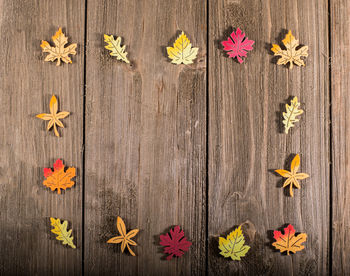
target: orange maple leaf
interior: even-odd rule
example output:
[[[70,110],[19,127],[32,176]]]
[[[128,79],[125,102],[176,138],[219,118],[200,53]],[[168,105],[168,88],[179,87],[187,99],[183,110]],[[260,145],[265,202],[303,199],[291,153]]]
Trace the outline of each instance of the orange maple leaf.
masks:
[[[68,188],[70,188],[76,183],[70,179],[76,176],[76,169],[73,167],[69,167],[66,171],[65,173],[64,168],[64,166],[62,160],[58,159],[57,159],[54,165],[54,171],[51,170],[51,168],[44,168],[44,175],[47,179],[43,181],[43,185],[50,188],[53,191],[57,189],[58,194],[61,194],[61,189],[65,190]]]
[[[304,249],[304,246],[301,244],[306,241],[307,237],[307,233],[301,233],[296,236],[295,235],[295,231],[294,227],[290,224],[285,228],[284,229],[284,235],[279,231],[274,230],[274,239],[277,241],[272,244],[272,245],[281,252],[283,253],[283,252],[287,251],[287,256],[291,252],[295,253]]]

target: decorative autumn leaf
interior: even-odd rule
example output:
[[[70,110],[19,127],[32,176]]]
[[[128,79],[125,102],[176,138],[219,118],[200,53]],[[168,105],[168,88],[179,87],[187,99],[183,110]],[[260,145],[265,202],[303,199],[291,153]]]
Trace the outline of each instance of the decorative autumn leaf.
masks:
[[[174,228],[170,230],[170,236],[169,233],[160,236],[160,245],[165,246],[164,251],[164,253],[168,255],[166,259],[171,260],[174,255],[178,257],[181,257],[185,252],[189,250],[189,248],[192,244],[184,235],[184,231],[180,230],[180,226],[175,226]]]
[[[68,116],[70,113],[66,111],[64,111],[57,113],[58,107],[58,103],[56,97],[53,95],[50,101],[50,114],[44,113],[36,115],[36,117],[41,119],[44,120],[49,120],[48,126],[47,127],[47,131],[54,127],[54,132],[57,137],[59,137],[60,136],[57,130],[57,129],[56,125],[62,128],[64,128],[64,126],[60,120]]]
[[[284,235],[282,235],[281,231],[274,230],[274,239],[277,241],[271,244],[282,253],[286,251],[288,256],[290,252],[291,252],[295,253],[304,249],[304,246],[301,244],[306,241],[307,237],[307,233],[300,233],[299,235],[295,236],[295,232],[294,227],[290,224],[285,228],[284,229]]]
[[[57,189],[57,193],[61,195],[61,189],[65,190],[68,188],[70,188],[76,183],[70,179],[76,176],[76,169],[73,167],[69,167],[65,173],[63,162],[59,159],[57,159],[54,165],[54,171],[51,170],[51,168],[44,168],[44,175],[46,178],[43,183],[46,187],[48,187],[53,191]]]
[[[283,123],[285,127],[285,133],[288,134],[288,132],[289,128],[294,127],[294,123],[299,121],[299,119],[295,117],[301,115],[303,112],[303,110],[299,109],[300,105],[296,96],[291,101],[290,105],[286,104],[286,112],[283,112],[283,119],[284,117]]]
[[[239,260],[246,255],[250,248],[249,246],[245,245],[245,239],[243,235],[241,230],[241,226],[237,228],[228,235],[226,239],[222,237],[219,237],[219,249],[221,250],[220,254],[227,258],[230,257],[234,260]]]
[[[61,29],[60,27],[59,29],[53,37],[52,35],[52,41],[54,42],[55,46],[56,47],[51,47],[48,41],[42,41],[40,46],[43,50],[43,52],[45,52],[50,53],[46,56],[45,61],[55,61],[57,58],[57,62],[56,66],[59,66],[61,64],[61,60],[66,63],[72,63],[71,59],[68,55],[76,55],[76,51],[75,50],[77,46],[78,45],[74,43],[66,47],[64,46],[68,43],[68,39],[64,34]]]
[[[300,157],[298,153],[294,158],[291,163],[291,171],[283,170],[284,169],[275,170],[275,172],[288,179],[284,182],[283,188],[289,185],[290,187],[290,196],[293,197],[293,185],[298,189],[300,189],[300,186],[298,180],[301,180],[309,177],[309,175],[305,173],[297,173],[298,170],[300,165]]]
[[[110,52],[110,55],[113,56],[117,57],[117,60],[121,60],[127,63],[130,63],[128,59],[127,58],[127,54],[129,53],[125,52],[126,45],[125,47],[125,45],[121,47],[121,37],[118,37],[118,35],[116,41],[113,36],[114,35],[108,35],[104,34],[104,41],[108,44],[104,47],[112,52]]]
[[[286,49],[287,50],[282,50],[280,46],[274,43],[271,49],[274,53],[275,56],[281,56],[277,62],[277,64],[282,65],[286,65],[289,61],[289,68],[292,69],[293,67],[293,63],[299,66],[305,66],[305,64],[301,57],[307,57],[308,55],[308,46],[304,46],[300,47],[298,40],[297,41],[293,35],[292,34],[290,29],[287,35],[286,35],[284,40],[282,40],[283,43]]]
[[[117,236],[112,238],[107,241],[107,243],[116,243],[114,244],[122,243],[121,246],[121,251],[124,252],[125,248],[126,247],[127,247],[132,256],[136,256],[134,252],[131,249],[129,245],[137,246],[137,243],[130,239],[133,237],[139,232],[139,229],[134,229],[130,231],[127,234],[124,221],[118,216],[117,219],[117,228],[120,234],[120,236]]]
[[[61,222],[59,218],[56,219],[52,217],[50,217],[51,225],[55,228],[51,229],[51,232],[57,235],[56,239],[63,242],[61,243],[64,245],[68,245],[74,249],[76,248],[76,247],[73,242],[73,236],[71,236],[72,232],[72,229],[68,231],[67,230],[67,225],[68,223],[66,219],[61,225]]]
[[[228,39],[229,40],[223,41],[221,42],[224,47],[224,51],[227,51],[229,57],[235,58],[236,57],[239,63],[243,63],[243,59],[240,57],[246,57],[247,55],[247,51],[249,51],[253,50],[253,47],[252,47],[255,42],[253,40],[249,40],[245,35],[240,29],[241,28],[237,28],[236,33],[233,31]]]
[[[192,64],[194,59],[196,58],[199,48],[192,48],[192,45],[187,37],[183,31],[182,32],[180,36],[178,37],[173,46],[174,47],[167,47],[167,49],[168,57],[172,60],[171,63],[178,64]]]

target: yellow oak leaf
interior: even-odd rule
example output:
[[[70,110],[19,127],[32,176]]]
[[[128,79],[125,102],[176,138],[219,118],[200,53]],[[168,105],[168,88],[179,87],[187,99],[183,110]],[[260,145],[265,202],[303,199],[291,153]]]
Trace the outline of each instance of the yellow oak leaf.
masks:
[[[57,113],[58,109],[58,104],[57,99],[54,95],[51,97],[50,104],[50,114],[44,113],[36,115],[36,117],[41,119],[44,120],[48,120],[49,122],[47,127],[47,131],[51,129],[53,126],[55,135],[58,137],[60,136],[57,130],[57,129],[56,125],[62,128],[64,128],[64,126],[60,120],[68,116],[70,113],[66,111],[64,111]]]
[[[118,37],[118,35],[116,41],[113,36],[114,35],[108,35],[104,34],[104,41],[108,44],[104,47],[112,52],[110,52],[110,55],[113,56],[117,57],[117,60],[121,60],[127,63],[130,63],[127,57],[127,54],[129,53],[125,52],[126,45],[125,47],[125,45],[121,47],[121,37]]]
[[[299,109],[300,105],[296,96],[291,101],[290,105],[286,104],[286,112],[283,112],[283,118],[284,118],[283,122],[285,129],[285,133],[288,134],[288,132],[289,128],[294,127],[294,123],[299,121],[299,119],[295,117],[301,115],[303,112],[303,110]]]
[[[293,186],[294,186],[298,189],[300,189],[300,186],[298,180],[301,180],[309,177],[309,175],[305,173],[299,173],[297,172],[299,168],[300,164],[300,157],[298,153],[294,158],[291,163],[291,171],[289,171],[281,169],[275,170],[275,172],[288,179],[284,182],[283,188],[289,185],[290,187],[290,196],[293,197]]]
[[[63,221],[63,223],[62,224],[59,218],[56,219],[52,217],[50,217],[51,225],[55,228],[51,229],[51,232],[57,235],[56,239],[63,242],[61,243],[64,245],[68,245],[74,249],[76,248],[76,247],[73,242],[72,230],[71,228],[68,232],[67,230],[67,226],[68,224],[67,220]]]
[[[51,168],[44,168],[44,175],[47,179],[43,181],[43,185],[50,188],[53,191],[57,189],[57,193],[61,195],[61,189],[65,190],[74,186],[75,182],[71,180],[72,178],[76,176],[76,169],[73,167],[69,167],[65,172],[63,162],[59,159],[57,159],[54,165],[54,171],[51,170]]]
[[[183,31],[179,37],[178,37],[173,46],[174,47],[167,47],[167,49],[168,57],[172,60],[171,63],[178,64],[192,64],[194,59],[196,58],[199,48],[192,48],[192,45],[186,35],[185,35]]]
[[[301,233],[296,236],[295,237],[295,232],[294,227],[290,224],[285,228],[284,229],[284,234],[283,234],[279,231],[275,230],[274,233],[274,239],[277,241],[271,244],[282,253],[286,251],[288,256],[290,252],[291,252],[295,253],[304,249],[304,246],[301,244],[306,241],[307,237],[307,233]]]
[[[219,249],[221,250],[220,254],[227,258],[229,257],[233,260],[239,260],[246,255],[250,248],[249,246],[245,245],[245,239],[243,235],[241,230],[241,226],[239,226],[226,237],[226,239],[222,237],[219,237]]]
[[[117,236],[112,238],[107,241],[107,243],[114,243],[116,244],[121,243],[121,250],[123,253],[126,247],[127,247],[129,251],[132,256],[136,256],[134,252],[131,249],[129,245],[135,246],[137,245],[135,241],[131,240],[132,237],[136,236],[136,235],[139,231],[139,229],[134,229],[130,231],[127,234],[124,221],[118,216],[117,219],[117,228],[121,236]]]
[[[71,59],[68,55],[74,55],[76,54],[76,50],[77,44],[73,43],[66,47],[64,46],[68,43],[68,39],[64,34],[61,29],[60,27],[59,29],[53,37],[52,35],[52,41],[54,42],[55,46],[56,47],[51,47],[48,41],[42,41],[40,46],[41,46],[43,52],[45,52],[50,53],[46,56],[45,61],[54,61],[57,59],[56,67],[57,66],[61,65],[61,60],[66,63],[72,63]]]
[[[277,64],[281,65],[285,65],[289,62],[289,68],[292,69],[293,67],[293,63],[299,66],[305,66],[305,64],[301,57],[307,57],[308,55],[308,46],[304,46],[300,47],[298,40],[297,41],[290,30],[289,31],[288,33],[282,41],[286,49],[286,50],[280,49],[282,48],[278,45],[273,43],[273,47],[271,49],[274,53],[275,56],[281,56],[277,62]]]

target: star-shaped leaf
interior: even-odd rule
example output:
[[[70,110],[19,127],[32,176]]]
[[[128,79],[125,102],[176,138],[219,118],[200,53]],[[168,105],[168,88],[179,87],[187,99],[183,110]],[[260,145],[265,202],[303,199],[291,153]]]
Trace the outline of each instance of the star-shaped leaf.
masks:
[[[48,41],[42,41],[41,46],[43,52],[45,52],[50,53],[46,56],[45,61],[55,61],[57,58],[57,62],[56,66],[59,66],[61,64],[61,60],[66,63],[72,63],[71,58],[68,56],[77,54],[75,50],[77,46],[75,43],[71,44],[67,47],[64,46],[68,43],[68,39],[64,34],[61,29],[60,27],[59,29],[53,37],[52,35],[52,41],[54,42],[55,46],[56,47],[51,47]]]
[[[64,128],[64,126],[60,120],[68,116],[70,113],[66,111],[64,111],[57,113],[58,109],[58,103],[56,97],[53,95],[50,101],[50,114],[44,113],[36,115],[36,117],[41,119],[44,120],[48,120],[49,122],[47,127],[47,131],[51,129],[53,126],[55,135],[58,137],[60,136],[57,130],[57,129],[56,125],[62,128]]]
[[[199,48],[192,48],[192,44],[183,31],[182,31],[181,35],[178,37],[173,46],[174,47],[167,47],[167,49],[168,57],[172,60],[171,63],[178,64],[192,64],[194,59],[196,58]]]
[[[118,216],[117,219],[117,228],[120,234],[120,236],[117,236],[112,238],[107,241],[107,243],[117,243],[115,244],[121,243],[121,251],[124,252],[125,248],[126,246],[132,256],[136,256],[134,252],[131,249],[129,245],[137,246],[137,243],[130,239],[133,237],[139,232],[139,229],[134,229],[130,231],[127,234],[124,221]]]
[[[291,171],[283,170],[284,169],[275,170],[275,172],[288,179],[284,182],[283,188],[289,185],[290,187],[290,196],[293,197],[293,186],[294,186],[298,189],[300,189],[300,185],[298,181],[309,177],[309,175],[305,173],[299,173],[297,172],[299,168],[300,164],[300,157],[298,153],[294,158],[291,163]]]
[[[307,57],[308,55],[308,46],[304,46],[300,47],[299,43],[292,34],[290,29],[288,33],[282,41],[286,49],[286,50],[281,49],[280,45],[274,44],[273,43],[273,47],[271,49],[274,53],[275,56],[281,56],[277,62],[277,64],[281,65],[285,65],[289,62],[289,68],[292,69],[293,67],[293,63],[299,66],[305,66],[305,64],[301,57]]]

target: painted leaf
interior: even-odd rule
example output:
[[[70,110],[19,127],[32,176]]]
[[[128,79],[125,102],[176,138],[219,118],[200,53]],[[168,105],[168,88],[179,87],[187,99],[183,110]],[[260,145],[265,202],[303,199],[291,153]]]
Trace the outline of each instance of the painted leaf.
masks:
[[[131,250],[130,245],[134,246],[138,245],[130,238],[133,238],[139,231],[139,229],[134,229],[130,231],[127,234],[126,229],[126,227],[124,221],[118,215],[117,220],[117,228],[119,232],[120,236],[117,236],[112,238],[107,241],[107,243],[114,243],[116,244],[121,243],[121,248],[122,254],[127,246],[129,251],[132,256],[136,256],[134,252]]]
[[[74,249],[76,248],[76,247],[73,242],[72,229],[67,231],[67,227],[68,223],[67,220],[63,221],[63,223],[62,224],[59,218],[56,219],[52,217],[50,217],[51,225],[52,226],[55,228],[51,229],[51,232],[57,235],[56,239],[63,242],[61,243],[64,245],[68,245]]]
[[[59,28],[59,29],[53,37],[52,35],[52,40],[55,45],[55,47],[51,47],[48,41],[42,41],[40,46],[41,46],[43,52],[45,52],[50,53],[46,56],[45,61],[54,61],[57,59],[56,67],[57,66],[61,65],[61,60],[66,63],[72,63],[72,61],[69,55],[76,55],[76,50],[77,44],[75,43],[71,44],[67,47],[64,46],[68,43],[68,39],[63,33],[61,28]]]
[[[298,171],[300,164],[300,157],[298,153],[294,158],[291,163],[291,171],[283,170],[284,169],[275,170],[275,172],[288,179],[284,182],[283,188],[288,186],[289,184],[290,188],[290,196],[293,197],[293,186],[294,186],[298,189],[300,189],[300,185],[298,181],[309,177],[309,175],[305,173],[298,173]]]
[[[243,61],[242,57],[246,57],[247,55],[247,51],[249,51],[253,50],[253,47],[252,47],[255,42],[253,40],[249,40],[245,35],[240,29],[241,28],[237,28],[236,32],[236,34],[234,30],[228,38],[228,40],[224,41],[221,42],[224,47],[224,51],[226,51],[229,56],[229,57],[236,58],[240,64],[244,62]]]
[[[121,37],[118,37],[118,35],[116,41],[113,36],[114,35],[110,35],[104,34],[104,41],[108,44],[104,47],[112,52],[109,53],[111,54],[109,55],[114,56],[118,59],[116,60],[121,60],[127,63],[130,63],[127,57],[127,54],[129,53],[125,52],[126,45],[122,46],[121,45]]]
[[[68,116],[70,113],[66,111],[64,111],[57,113],[58,107],[58,103],[56,97],[53,95],[50,101],[50,114],[44,113],[36,115],[36,117],[41,119],[44,120],[48,120],[49,122],[48,121],[47,131],[51,129],[53,126],[55,135],[58,137],[60,136],[57,130],[57,126],[64,128],[64,126],[60,120]]]
[[[288,33],[282,41],[286,49],[286,50],[281,49],[280,45],[274,44],[273,43],[273,47],[271,49],[274,53],[275,56],[281,56],[277,62],[277,64],[281,65],[285,65],[289,63],[289,68],[292,69],[294,63],[298,66],[305,66],[305,64],[301,57],[307,57],[308,55],[308,46],[304,46],[300,47],[298,39],[297,41],[290,30],[289,31]]]
[[[197,55],[199,48],[192,48],[192,44],[183,31],[182,32],[180,36],[179,34],[179,36],[172,47],[167,47],[167,49],[168,57],[172,60],[171,63],[176,64],[192,64],[194,59],[198,56]]]
[[[180,226],[175,226],[174,228],[169,231],[171,232],[160,236],[160,245],[165,246],[164,251],[164,253],[169,255],[165,258],[168,260],[171,260],[173,256],[181,257],[186,252],[190,249],[188,248],[193,244],[189,241],[188,241],[184,234],[184,231],[180,229]]]
[[[295,237],[295,232],[294,227],[290,224],[285,228],[284,229],[284,234],[283,234],[279,231],[275,230],[274,233],[274,239],[277,241],[272,244],[272,245],[282,253],[286,251],[288,256],[290,252],[295,253],[304,249],[303,242],[306,242],[307,238],[307,234],[305,233],[301,233],[296,236]]]
[[[299,121],[299,119],[297,118],[295,118],[303,113],[303,110],[299,109],[300,105],[296,96],[291,101],[290,105],[286,104],[286,112],[283,112],[283,122],[285,129],[285,133],[288,134],[289,129],[292,127],[294,127],[294,123]]]
[[[54,165],[54,171],[51,170],[51,168],[44,168],[44,175],[46,179],[43,183],[46,187],[48,187],[53,191],[57,189],[57,193],[61,195],[61,190],[67,190],[65,189],[70,188],[76,183],[70,179],[76,176],[76,169],[73,167],[69,167],[65,172],[63,162],[59,159],[57,159]]]
[[[226,237],[226,239],[222,237],[219,237],[219,249],[221,250],[220,254],[226,258],[231,257],[232,260],[239,260],[246,255],[250,248],[248,245],[245,245],[245,239],[243,235],[241,230],[241,226],[239,226]]]

